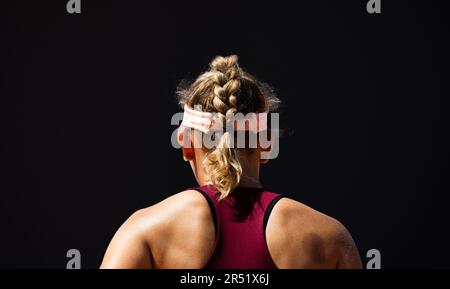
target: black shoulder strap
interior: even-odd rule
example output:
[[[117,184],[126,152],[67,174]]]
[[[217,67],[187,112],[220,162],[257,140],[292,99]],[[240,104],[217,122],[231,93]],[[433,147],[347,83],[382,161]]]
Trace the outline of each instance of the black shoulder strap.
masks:
[[[214,204],[207,192],[199,188],[193,188],[191,189],[197,191],[200,193],[204,196],[208,203],[212,216],[216,234],[218,230],[217,212]]]
[[[271,213],[275,205],[280,199],[284,197],[284,195],[280,195],[282,194],[279,195],[273,199],[272,200],[269,204],[264,214],[263,225],[263,229],[264,237],[265,239],[266,235],[265,233],[268,220]]]

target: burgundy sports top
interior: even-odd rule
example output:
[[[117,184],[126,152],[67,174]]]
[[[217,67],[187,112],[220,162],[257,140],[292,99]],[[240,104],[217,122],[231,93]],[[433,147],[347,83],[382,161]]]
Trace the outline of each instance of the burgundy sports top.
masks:
[[[216,235],[215,244],[215,248],[212,255],[205,268],[235,269],[273,269],[277,268],[270,255],[266,241],[265,234],[266,225],[271,211],[276,202],[284,196],[266,190],[261,188],[250,188],[238,187],[228,196],[219,202],[218,198],[220,194],[213,185],[207,185],[201,187],[191,188],[200,192],[206,199],[210,207],[214,222]]]

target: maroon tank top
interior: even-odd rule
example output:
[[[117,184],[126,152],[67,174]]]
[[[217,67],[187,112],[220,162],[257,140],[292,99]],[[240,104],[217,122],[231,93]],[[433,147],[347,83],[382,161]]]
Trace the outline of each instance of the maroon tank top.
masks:
[[[214,251],[205,268],[236,269],[275,269],[276,267],[270,255],[266,241],[265,234],[265,228],[271,211],[276,202],[284,196],[259,188],[237,188],[227,197],[219,202],[218,198],[220,194],[213,185],[208,185],[200,187],[191,188],[200,192],[207,200],[210,207],[214,222],[216,235]]]

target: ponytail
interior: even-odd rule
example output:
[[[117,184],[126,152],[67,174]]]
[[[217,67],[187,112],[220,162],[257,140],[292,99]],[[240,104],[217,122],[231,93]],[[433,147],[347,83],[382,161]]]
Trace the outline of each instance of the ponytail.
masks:
[[[203,167],[210,181],[221,194],[219,200],[226,198],[239,184],[242,173],[242,167],[239,158],[239,152],[231,143],[231,136],[229,132],[225,132],[221,137],[219,142],[215,149],[208,153],[203,163]]]

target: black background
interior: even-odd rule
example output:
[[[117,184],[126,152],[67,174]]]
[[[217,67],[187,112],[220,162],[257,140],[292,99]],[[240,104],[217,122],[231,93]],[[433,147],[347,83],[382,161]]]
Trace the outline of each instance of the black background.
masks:
[[[133,211],[150,205],[195,183],[190,167],[181,159],[181,152],[171,147],[170,137],[175,127],[170,125],[171,115],[179,110],[173,93],[180,79],[196,77],[215,55],[239,54],[242,66],[274,87],[282,101],[282,124],[290,132],[281,140],[280,155],[262,169],[262,183],[341,220],[352,233],[365,263],[367,250],[373,248],[381,250],[383,268],[427,268],[448,267],[450,257],[448,223],[448,128],[445,118],[443,44],[448,35],[442,24],[446,11],[432,1],[382,1],[382,14],[372,16],[366,12],[366,1],[221,1],[82,1],[82,15],[68,15],[65,0],[57,1],[10,1],[0,4],[0,100],[1,129],[0,238],[0,268],[65,268],[67,249],[76,248],[81,251],[83,268],[98,268],[107,245],[117,228]]]

